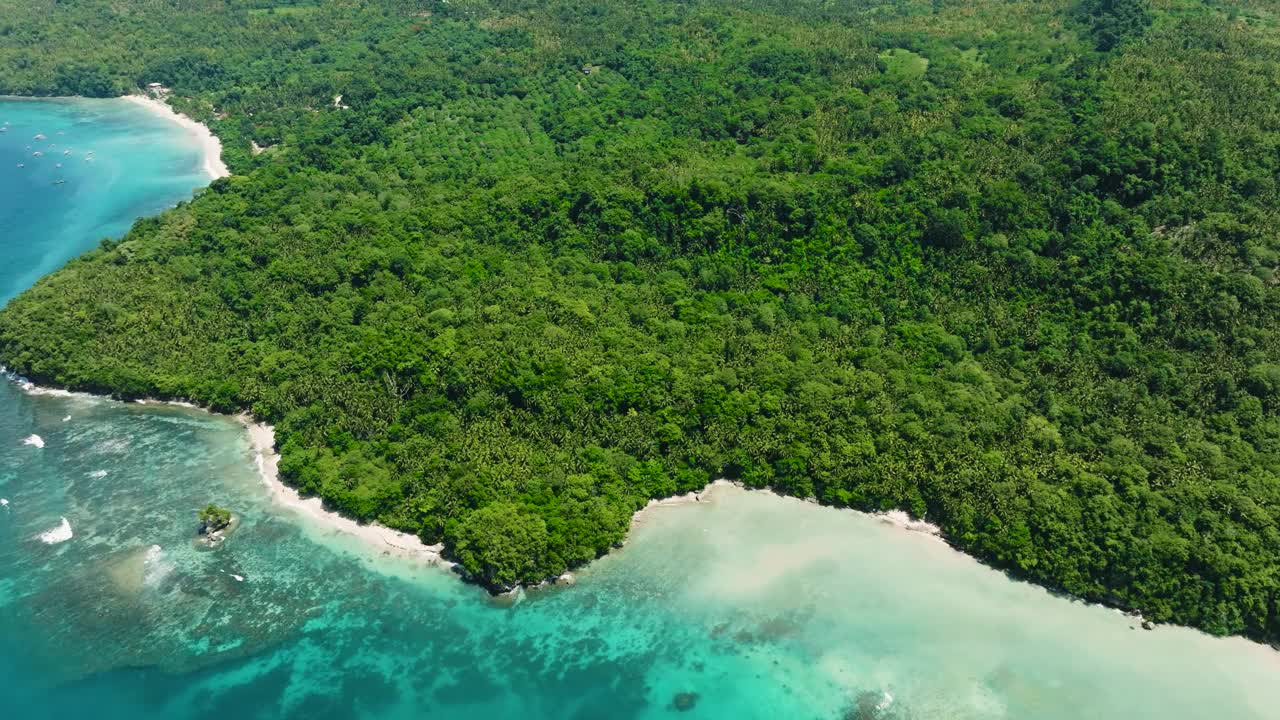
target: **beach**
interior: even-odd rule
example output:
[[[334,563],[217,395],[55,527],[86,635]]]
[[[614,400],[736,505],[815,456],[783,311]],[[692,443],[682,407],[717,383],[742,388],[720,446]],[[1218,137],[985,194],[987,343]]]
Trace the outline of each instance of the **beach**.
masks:
[[[0,484],[13,505],[0,513],[0,596],[10,600],[4,631],[19,661],[0,668],[9,706],[79,716],[109,705],[105,718],[190,720],[211,706],[229,715],[269,711],[279,717],[314,715],[314,703],[363,687],[373,688],[332,714],[356,717],[366,698],[392,697],[388,720],[414,717],[417,707],[437,708],[432,717],[622,717],[639,720],[673,717],[671,699],[682,692],[700,695],[693,717],[748,718],[802,713],[823,718],[843,717],[851,697],[893,698],[894,717],[956,720],[1017,717],[1059,720],[1076,717],[1267,718],[1277,702],[1276,664],[1265,648],[1165,626],[1144,633],[1129,616],[1064,599],[1007,577],[918,533],[901,532],[876,518],[719,482],[697,496],[653,502],[623,550],[594,561],[578,575],[577,587],[497,601],[430,563],[395,555],[396,534],[343,521],[276,483],[275,433],[266,424],[169,405],[108,401],[0,382],[0,439],[7,439],[8,454],[0,453]],[[245,518],[230,542],[214,552],[193,545],[196,511],[212,502]],[[464,669],[439,685],[418,669]],[[48,442],[44,450],[18,444],[34,432]],[[163,692],[177,696],[171,703],[134,702]],[[623,703],[639,712],[608,714]]]
[[[259,472],[274,502],[293,511],[324,529],[357,538],[375,549],[391,555],[434,564],[442,564],[443,545],[428,545],[416,536],[391,529],[375,523],[363,524],[334,512],[325,509],[319,497],[305,497],[280,479],[278,470],[279,456],[275,449],[274,428],[244,414],[235,416],[246,428]]]
[[[324,508],[322,500],[317,497],[305,497],[280,479],[278,470],[279,456],[275,449],[275,438],[272,426],[259,422],[250,415],[242,413],[233,417],[245,428],[259,474],[267,487],[273,502],[291,510],[320,528],[356,538],[375,550],[398,557],[435,564],[446,564],[442,559],[443,545],[428,545],[416,536],[391,529],[375,523],[363,524]],[[26,395],[85,399],[112,402],[119,402],[110,397],[39,386],[0,365],[0,381],[9,381]],[[166,405],[216,414],[190,402],[172,400],[138,399],[133,403],[144,405]]]
[[[713,481],[700,490],[661,499],[650,500],[645,507],[634,513],[630,527],[634,529],[644,524],[647,517],[655,511],[665,508],[703,502],[714,502],[717,497],[732,489],[750,492],[758,492],[784,500],[817,505],[818,501],[813,498],[803,499],[778,494],[768,487],[757,490],[748,489],[742,482],[722,478]],[[906,511],[898,510],[870,513],[849,509],[842,509],[857,515],[869,517],[898,529],[921,534],[946,544],[941,528],[923,519],[914,519]]]
[[[122,99],[147,109],[154,114],[180,125],[199,141],[203,157],[202,170],[213,180],[229,176],[231,172],[221,158],[222,144],[208,127],[176,111],[166,103],[157,99],[141,95],[125,95]]]
[[[363,525],[324,509],[319,498],[304,498],[280,480],[274,428],[246,414],[234,416],[234,432],[221,423],[175,426],[197,429],[165,444],[174,417],[204,413],[183,401],[97,401],[97,396],[41,388],[9,373],[9,388],[44,410],[18,410],[10,437],[37,430],[50,442],[44,451],[25,449],[15,456],[56,464],[64,485],[46,482],[12,494],[17,502],[4,521],[32,518],[14,533],[32,547],[32,561],[85,553],[88,538],[105,538],[96,564],[119,592],[110,602],[162,611],[165,622],[138,636],[132,654],[185,669],[269,647],[296,632],[300,618],[363,651],[413,664],[442,662],[431,650],[430,637],[476,638],[464,655],[489,661],[495,647],[507,647],[516,658],[528,657],[528,644],[576,648],[567,638],[612,643],[591,657],[593,667],[634,650],[639,626],[641,654],[662,652],[661,638],[680,637],[679,652],[724,672],[705,681],[678,663],[656,665],[659,703],[694,682],[710,703],[727,708],[744,692],[732,679],[765,668],[781,681],[760,687],[752,702],[779,708],[801,691],[805,705],[838,707],[847,689],[872,687],[926,717],[985,718],[982,693],[1045,718],[1063,717],[1044,710],[1078,701],[1069,691],[1008,669],[1024,663],[1054,675],[1076,672],[1080,661],[1067,638],[1109,648],[1108,657],[1142,656],[1144,663],[1107,664],[1074,679],[1070,687],[1085,686],[1093,703],[1121,717],[1135,696],[1145,700],[1177,683],[1189,717],[1205,707],[1226,702],[1236,717],[1264,717],[1277,660],[1268,648],[1237,639],[1222,640],[1173,626],[1137,633],[1133,617],[1064,599],[1035,586],[1013,581],[940,543],[932,526],[903,514],[841,510],[720,479],[693,493],[652,501],[637,513],[627,547],[576,572],[581,590],[537,594],[537,602],[496,603],[438,571],[441,548],[378,525]],[[185,527],[171,534],[138,509],[151,507],[167,518],[220,495],[218,487],[243,489],[224,500],[250,517],[279,516],[248,524],[223,553],[189,555]],[[246,643],[207,656],[171,640],[209,612],[230,612]],[[213,604],[177,602],[165,589],[192,577],[218,593]],[[58,632],[80,638],[97,609],[60,604]],[[253,460],[238,482],[195,483],[183,454],[194,451],[221,479]],[[1205,682],[1190,681],[1180,659],[1189,655],[1213,658],[1214,668]],[[409,637],[367,646],[368,621],[398,628]],[[176,407],[155,414],[119,412],[136,403]],[[413,622],[397,626],[386,608],[413,608]],[[67,487],[76,501],[66,505],[40,487]],[[869,640],[896,648],[889,658],[862,650]],[[952,672],[951,648],[963,648],[965,672]],[[816,650],[816,660],[795,657],[792,642]],[[130,518],[130,526],[94,523],[103,515]],[[71,668],[98,667],[102,652]],[[758,646],[759,657],[724,649]],[[89,475],[87,469],[111,466],[111,475]],[[58,598],[78,597],[59,584]],[[509,623],[518,605],[522,623]],[[57,582],[75,582],[69,570]]]

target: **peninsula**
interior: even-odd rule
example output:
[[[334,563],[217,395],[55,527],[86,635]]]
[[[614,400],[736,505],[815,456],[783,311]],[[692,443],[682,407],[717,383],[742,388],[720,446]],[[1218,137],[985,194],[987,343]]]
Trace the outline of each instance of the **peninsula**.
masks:
[[[1280,274],[1280,127],[1275,120],[1280,28],[1265,4],[1112,0],[929,2],[463,2],[171,7],[165,14],[121,14],[94,0],[66,7],[13,6],[0,47],[0,92],[33,95],[129,96],[140,82],[162,82],[173,105],[213,129],[233,176],[51,274],[0,311],[0,362],[38,383],[131,398],[179,399],[274,425],[282,480],[362,523],[375,521],[441,551],[493,590],[556,576],[609,552],[648,501],[692,492],[721,477],[842,508],[900,512],[938,524],[951,544],[1024,579],[1164,621],[1272,642],[1280,638]]]

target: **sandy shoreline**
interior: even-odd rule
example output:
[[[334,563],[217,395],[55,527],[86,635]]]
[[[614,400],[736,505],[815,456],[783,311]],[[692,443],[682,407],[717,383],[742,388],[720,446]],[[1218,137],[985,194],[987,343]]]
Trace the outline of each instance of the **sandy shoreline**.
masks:
[[[243,426],[254,454],[260,478],[267,488],[273,502],[294,512],[313,526],[332,533],[351,537],[372,551],[417,564],[449,569],[455,564],[443,558],[443,544],[427,545],[419,537],[375,524],[362,524],[324,508],[321,499],[314,497],[306,498],[279,479],[278,462],[273,428],[243,413],[231,417]],[[778,494],[769,489],[748,489],[739,481],[718,478],[699,491],[650,501],[632,516],[631,531],[641,526],[650,515],[663,509],[695,504],[713,505],[721,496],[735,492],[765,493],[780,500],[817,505],[814,499],[802,499]],[[901,510],[875,513],[828,507],[835,512],[851,512],[912,533],[923,535],[961,557],[980,562],[974,557],[950,547],[938,527],[923,520],[914,520]],[[38,386],[0,365],[0,382],[7,380],[29,395],[44,395],[116,402],[121,401],[105,396]],[[593,562],[528,589],[534,590],[547,585],[575,585],[577,572],[588,572]],[[166,405],[197,410],[214,415],[221,415],[185,401],[144,399],[134,401],[146,405]],[[1141,623],[1142,615],[1066,595],[1070,601],[1108,609],[1132,622]],[[1268,661],[1280,663],[1280,648],[1236,637],[1231,640],[1245,640],[1251,648],[1266,652]],[[56,527],[43,534],[61,540],[63,535],[70,537],[70,528]],[[506,596],[521,597],[526,588],[518,586]],[[1182,627],[1174,625],[1157,625],[1157,629]]]
[[[713,500],[717,490],[726,487],[743,487],[742,484],[726,479],[718,479],[713,481],[700,490],[661,499],[652,499],[641,509],[633,514],[630,526],[631,530],[643,524],[647,516],[660,508],[697,503]]]
[[[321,500],[315,497],[304,498],[297,491],[279,479],[278,467],[279,457],[275,449],[274,429],[246,414],[231,416],[246,429],[259,474],[275,503],[294,512],[327,530],[353,537],[362,541],[372,549],[390,555],[447,567],[452,564],[442,559],[443,545],[426,545],[419,537],[375,524],[364,524],[325,509]],[[113,398],[94,394],[39,386],[0,365],[0,381],[10,381],[26,394],[39,396],[70,397],[111,402],[121,402]],[[133,403],[143,405],[162,405],[197,410],[214,415],[220,415],[190,402],[173,400],[137,399]]]
[[[453,564],[443,558],[443,544],[428,545],[416,536],[373,523],[364,524],[324,508],[321,498],[303,496],[280,479],[278,470],[279,456],[275,449],[274,428],[244,413],[233,416],[246,430],[260,476],[275,503],[296,513],[320,528],[360,540],[371,549],[391,556],[448,567]],[[640,527],[651,514],[664,508],[700,503],[714,504],[717,495],[732,489],[747,491],[743,483],[722,478],[713,481],[700,490],[666,498],[650,500],[644,507],[633,514],[629,530]],[[896,528],[927,536],[946,545],[939,528],[923,520],[915,520],[902,510],[879,513],[850,512],[869,517]],[[7,379],[28,394],[113,400],[107,397],[39,386],[0,366],[0,378]],[[187,402],[142,399],[133,401],[140,404],[169,405],[215,413]],[[817,505],[816,501],[778,495],[768,488],[751,490],[798,502],[806,502]]]
[[[746,488],[743,483],[722,478],[712,481],[701,490],[657,500],[650,500],[645,507],[634,513],[630,527],[634,529],[643,523],[647,515],[660,508],[704,502],[714,502],[716,495],[727,488],[736,488],[751,492],[762,492],[778,498],[819,505],[815,499],[802,499],[775,493],[770,487],[756,490]],[[843,508],[830,508],[845,511],[872,518],[895,528],[925,535],[945,544],[946,542],[939,527],[924,520],[912,519],[909,514],[901,510],[871,513]]]
[[[144,108],[156,115],[179,125],[185,129],[199,142],[202,153],[202,170],[213,180],[229,176],[231,172],[221,158],[222,147],[221,142],[208,127],[185,115],[179,113],[163,101],[143,95],[125,95],[121,99]]]
[[[354,537],[387,554],[434,564],[445,564],[441,556],[443,545],[428,545],[416,536],[373,523],[364,524],[325,509],[319,497],[302,497],[297,490],[280,481],[278,469],[279,456],[275,449],[275,440],[273,428],[245,414],[234,416],[246,428],[259,472],[271,495],[273,501],[328,529]]]

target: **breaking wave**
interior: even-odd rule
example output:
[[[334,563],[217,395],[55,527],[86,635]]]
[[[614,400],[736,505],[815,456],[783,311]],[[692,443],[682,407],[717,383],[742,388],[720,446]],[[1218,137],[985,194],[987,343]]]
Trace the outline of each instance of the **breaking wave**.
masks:
[[[46,544],[57,544],[72,539],[73,532],[70,524],[66,517],[61,517],[61,521],[59,525],[40,534],[36,537]]]

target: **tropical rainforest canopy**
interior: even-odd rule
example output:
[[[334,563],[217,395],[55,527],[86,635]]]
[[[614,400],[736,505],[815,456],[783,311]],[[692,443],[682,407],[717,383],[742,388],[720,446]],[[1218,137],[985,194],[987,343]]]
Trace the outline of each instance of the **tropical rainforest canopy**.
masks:
[[[595,558],[625,536],[632,513],[650,499],[697,489],[718,476],[855,509],[902,508],[941,524],[954,546],[1046,586],[1216,632],[1280,639],[1280,14],[1265,0],[685,0],[367,0],[272,5],[264,0],[0,0],[0,90],[15,94],[113,96],[160,81],[177,107],[211,124],[235,174],[40,282],[0,313],[0,361],[37,381],[118,395],[187,398],[223,411],[246,409],[276,425],[286,480],[348,514],[445,542],[453,556],[490,588],[538,580]]]

